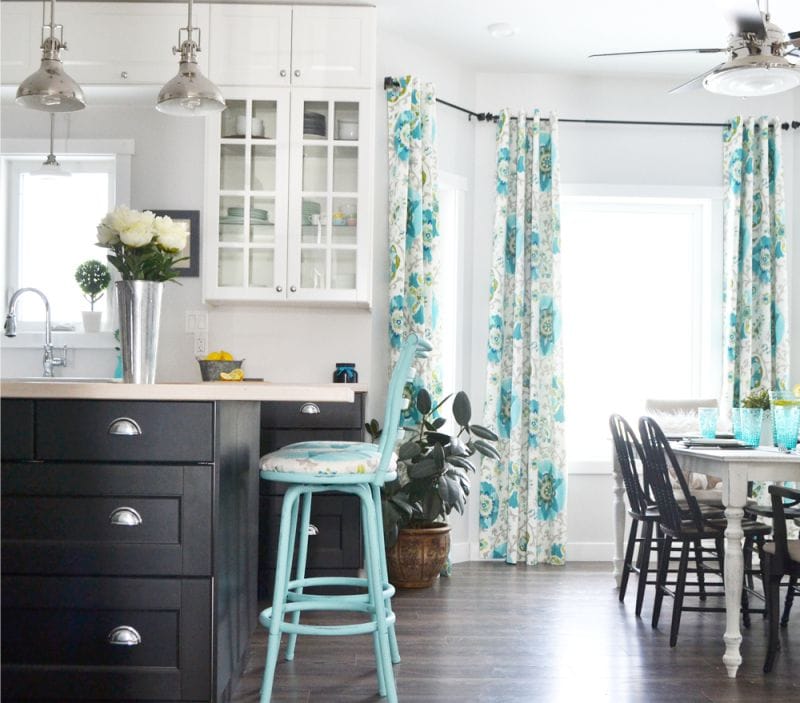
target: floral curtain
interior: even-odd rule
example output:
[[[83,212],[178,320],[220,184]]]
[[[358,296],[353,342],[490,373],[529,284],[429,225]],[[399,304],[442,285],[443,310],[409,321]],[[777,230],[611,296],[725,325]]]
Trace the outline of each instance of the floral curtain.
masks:
[[[560,301],[560,252],[559,181],[556,117],[543,122],[537,110],[529,117],[523,112],[513,117],[504,109],[497,124],[497,183],[490,284],[487,392],[483,422],[498,433],[501,461],[483,460],[481,475],[480,552],[486,558],[504,559],[508,562],[564,564],[566,533],[566,484],[563,427],[564,423]]]
[[[735,405],[754,388],[787,389],[789,369],[789,348],[784,186],[782,170],[780,122],[776,119],[735,117],[724,133],[724,176],[725,188],[723,257],[724,261],[724,316],[726,348],[724,362],[723,407]]]
[[[406,76],[394,81],[397,85],[387,90],[388,117],[389,195],[390,311],[389,330],[391,354],[390,368],[394,367],[402,342],[409,333],[416,333],[434,347],[427,359],[415,360],[416,374],[413,391],[424,385],[434,397],[440,397],[442,392],[437,356],[440,347],[438,317],[437,287],[439,278],[438,233],[437,154],[435,144],[435,94],[432,84],[424,84],[416,77]],[[411,423],[420,418],[410,418]]]

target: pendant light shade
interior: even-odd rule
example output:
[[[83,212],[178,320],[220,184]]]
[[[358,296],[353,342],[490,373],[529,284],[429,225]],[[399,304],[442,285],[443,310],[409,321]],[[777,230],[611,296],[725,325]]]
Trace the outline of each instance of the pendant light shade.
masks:
[[[55,23],[55,0],[50,0],[50,25],[44,25],[45,2],[43,2],[43,27],[49,27],[49,35],[44,37],[41,46],[43,52],[40,68],[24,80],[18,88],[16,95],[16,103],[26,108],[50,112],[69,112],[84,109],[86,104],[83,92],[77,82],[65,72],[60,56],[61,50],[67,48],[63,38],[63,28]],[[56,29],[60,30],[61,37],[56,37]]]
[[[194,41],[193,35],[195,31],[199,34],[199,29],[192,28],[192,13],[193,1],[189,0],[188,11],[187,39],[180,43],[180,29],[179,34],[180,49],[173,47],[173,53],[181,53],[178,74],[164,85],[159,93],[156,108],[163,113],[178,116],[203,116],[215,113],[225,109],[226,103],[220,91],[210,80],[203,76],[197,64],[196,53],[200,51],[199,43]]]

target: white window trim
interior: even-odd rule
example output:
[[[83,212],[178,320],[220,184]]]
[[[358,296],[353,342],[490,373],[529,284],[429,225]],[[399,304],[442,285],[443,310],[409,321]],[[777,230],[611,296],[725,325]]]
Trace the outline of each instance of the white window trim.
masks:
[[[722,291],[722,257],[724,189],[720,187],[698,186],[596,184],[562,184],[560,188],[561,199],[573,197],[584,199],[599,198],[664,199],[693,202],[700,200],[710,200],[710,207],[703,209],[702,261],[707,262],[718,260],[720,265],[712,268],[709,274],[703,277],[703,308],[700,318],[709,320],[709,324],[703,326],[698,320],[693,331],[692,347],[696,353],[705,350],[699,365],[713,369],[705,378],[717,378],[721,383],[722,365],[722,314],[712,316],[709,307],[713,290]],[[609,460],[590,460],[570,461],[567,456],[567,473],[572,476],[579,475],[612,475],[613,447],[609,437]],[[703,387],[698,378],[692,378],[692,385],[700,397],[710,397],[718,394],[718,388]],[[718,341],[716,347],[711,341],[716,337]],[[693,258],[693,267],[698,264]],[[715,349],[719,351],[713,359]]]
[[[115,203],[130,203],[132,156],[135,152],[135,139],[110,140],[106,139],[55,139],[54,150],[60,157],[87,158],[102,156],[114,157],[115,163]],[[0,139],[0,202],[4,212],[9,213],[7,199],[10,164],[28,159],[41,161],[50,150],[49,139]],[[117,344],[111,332],[86,333],[78,331],[53,331],[53,341],[55,345],[68,345],[73,348],[114,348]],[[9,348],[38,348],[42,347],[43,331],[22,329],[14,338],[2,337],[2,345]],[[12,223],[5,219],[0,224],[4,249],[8,254],[9,230]],[[7,304],[9,291],[3,291],[4,309]],[[12,282],[5,280],[5,270],[2,277],[7,288]]]

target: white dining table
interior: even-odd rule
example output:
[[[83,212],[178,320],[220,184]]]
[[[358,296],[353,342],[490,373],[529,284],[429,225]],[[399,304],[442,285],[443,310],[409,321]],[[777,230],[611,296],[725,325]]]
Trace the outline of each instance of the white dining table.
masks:
[[[725,545],[724,584],[725,590],[726,626],[724,637],[725,651],[723,658],[729,677],[734,678],[742,661],[740,650],[741,637],[740,624],[740,610],[744,568],[742,548],[743,533],[741,524],[747,497],[747,485],[749,481],[800,481],[800,453],[782,453],[773,448],[737,449],[686,448],[674,442],[672,448],[684,470],[719,477],[722,481],[722,496],[727,522]],[[615,525],[615,577],[621,572],[625,517],[625,508],[622,498],[624,487],[616,462],[614,466],[615,484],[614,519]]]

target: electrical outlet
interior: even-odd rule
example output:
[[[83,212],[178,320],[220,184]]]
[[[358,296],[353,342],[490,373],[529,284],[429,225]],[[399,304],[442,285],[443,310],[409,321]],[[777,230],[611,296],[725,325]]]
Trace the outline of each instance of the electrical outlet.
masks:
[[[185,333],[193,335],[193,352],[195,356],[205,356],[208,352],[208,315],[206,311],[187,311],[185,318]]]
[[[208,352],[208,340],[206,335],[198,334],[194,334],[194,354],[197,356],[205,356]]]

